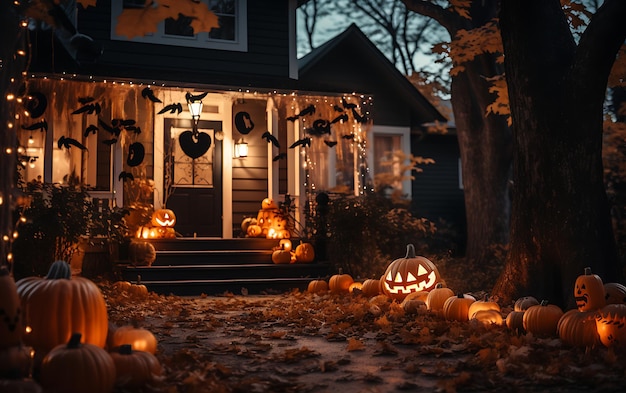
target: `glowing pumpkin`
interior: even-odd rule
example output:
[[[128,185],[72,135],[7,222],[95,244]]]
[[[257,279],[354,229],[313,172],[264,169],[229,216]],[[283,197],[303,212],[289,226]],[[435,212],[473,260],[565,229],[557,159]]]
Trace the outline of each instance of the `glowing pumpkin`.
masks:
[[[329,288],[331,292],[336,293],[348,293],[350,285],[354,282],[353,278],[348,274],[344,274],[340,273],[334,275],[330,277],[329,282]]]
[[[261,226],[254,224],[252,224],[248,226],[247,231],[247,236],[250,237],[258,237],[262,235],[262,230]]]
[[[384,273],[383,292],[393,299],[401,301],[410,293],[421,291],[431,291],[440,280],[440,276],[437,267],[428,259],[420,256],[416,256],[414,246],[410,243],[407,247],[406,257],[397,259],[391,262]]]
[[[153,213],[151,222],[153,226],[160,227],[174,227],[176,223],[176,217],[174,213],[171,209],[161,208],[163,209],[158,209]]]
[[[475,312],[474,312],[470,320],[475,320],[480,322],[486,325],[502,325],[504,322],[501,312],[494,309],[481,309]]]
[[[362,293],[362,288],[363,284],[360,282],[356,281],[349,285],[348,291],[351,293]]]
[[[268,198],[263,199],[261,205],[262,205],[262,209],[276,209],[278,208],[274,200],[273,199],[268,197]]]
[[[13,277],[4,266],[0,268],[0,316],[3,316],[0,319],[0,349],[20,345],[24,329],[22,325],[22,315],[20,299],[18,295],[17,288]]]
[[[241,227],[243,233],[247,233],[247,230],[250,225],[256,225],[257,222],[256,219],[257,218],[247,217],[242,220]]]
[[[109,336],[108,345],[109,349],[117,350],[121,346],[125,344],[130,344],[134,350],[148,352],[155,355],[157,348],[157,339],[148,329],[138,328],[128,325],[126,326],[122,326],[114,330],[114,332]]]
[[[501,308],[499,304],[495,302],[486,299],[484,300],[477,300],[476,302],[472,303],[468,311],[469,319],[473,319],[476,312],[486,310],[494,310],[499,313],[501,312]]]
[[[295,257],[298,262],[308,263],[312,262],[315,258],[315,254],[314,247],[309,243],[301,243],[296,247],[295,252]]]
[[[606,304],[605,297],[604,286],[601,278],[597,275],[591,273],[591,267],[584,268],[584,274],[579,276],[578,277],[575,282],[574,295],[577,307],[579,311],[593,311],[602,308]]]
[[[596,327],[600,340],[604,346],[609,348],[613,347],[626,348],[626,304],[610,304],[597,311],[596,316]]]

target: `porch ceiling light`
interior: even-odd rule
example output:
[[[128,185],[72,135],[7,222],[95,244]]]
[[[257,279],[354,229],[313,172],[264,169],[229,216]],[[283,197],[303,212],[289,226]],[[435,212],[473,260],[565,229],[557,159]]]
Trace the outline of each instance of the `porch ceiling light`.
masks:
[[[248,144],[241,138],[235,143],[234,148],[234,154],[235,158],[246,158],[248,155]]]

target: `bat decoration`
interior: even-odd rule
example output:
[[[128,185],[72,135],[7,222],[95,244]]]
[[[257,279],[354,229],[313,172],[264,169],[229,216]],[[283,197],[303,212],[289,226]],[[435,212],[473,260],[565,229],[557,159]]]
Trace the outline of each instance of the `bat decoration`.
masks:
[[[286,159],[287,155],[286,153],[281,153],[272,158],[274,162],[279,160],[282,159]]]
[[[311,147],[311,138],[309,137],[305,137],[293,143],[289,148],[292,149],[298,146],[306,147],[307,146]]]
[[[85,113],[90,114],[100,114],[101,110],[101,107],[99,103],[94,103],[96,104],[88,104],[84,105],[80,108],[72,112],[73,115]]]
[[[160,103],[163,102],[154,95],[154,91],[149,87],[145,87],[142,91],[141,94],[143,98],[146,98],[155,103]]]
[[[116,119],[112,119],[112,126],[118,128],[123,127],[127,129],[130,127],[135,125],[135,120],[129,119],[127,120],[115,118]]]
[[[91,134],[97,134],[95,133],[99,130],[98,127],[92,124],[85,129],[83,136],[84,134],[84,137],[88,137],[90,133]]]
[[[348,135],[344,135],[343,134],[342,139],[350,140],[353,140],[355,136],[353,135],[355,134],[346,134]]]
[[[187,92],[185,96],[187,102],[191,102],[198,101],[203,99],[207,96],[208,92],[206,92],[196,95],[190,94],[192,93]]]
[[[141,132],[141,128],[138,126],[125,126],[127,127],[123,127],[128,131],[132,132],[136,135],[139,135]]]
[[[323,119],[318,119],[313,122],[313,127],[306,130],[307,133],[311,135],[318,136],[331,133],[330,124],[327,120]]]
[[[316,109],[314,105],[312,104],[302,110],[298,115],[298,117],[300,117],[313,114],[316,112]]]
[[[296,115],[294,116],[287,117],[287,120],[293,122],[299,118],[300,117]]]
[[[338,112],[343,112],[344,110],[343,108],[337,105],[335,105],[334,104],[333,109]]]
[[[345,109],[352,109],[357,107],[357,104],[352,103],[348,103],[343,97],[342,100],[342,104]]]
[[[116,135],[114,136],[119,136],[121,132],[121,129],[118,127],[114,127],[110,125],[109,125],[100,119],[98,119],[98,123],[103,129],[111,134]]]
[[[328,146],[331,147],[335,147],[333,146],[337,145],[337,141],[325,140],[324,139],[324,143]]]
[[[86,96],[88,97],[80,97],[78,98],[78,102],[83,105],[85,105],[95,100],[95,98],[90,96]]]
[[[87,150],[87,148],[82,144],[76,140],[72,138],[67,138],[63,136],[61,136],[58,141],[58,147],[59,149],[63,147],[67,148],[68,149],[72,146],[74,146],[82,150]]]
[[[334,124],[340,121],[344,121],[344,122],[348,120],[348,114],[344,113],[340,115],[339,115],[333,119],[330,123],[330,124]]]
[[[134,176],[130,173],[123,171],[119,173],[118,179],[119,181],[126,180],[134,181]]]
[[[44,129],[46,132],[48,129],[48,124],[45,119],[43,120],[38,122],[30,125],[28,126],[24,126],[23,124],[22,128],[26,130],[41,130],[43,133]]]
[[[112,139],[101,141],[105,144],[109,146],[110,146],[116,143],[119,140],[116,138],[112,138]]]
[[[174,104],[170,104],[163,107],[157,114],[163,114],[169,111],[170,115],[175,113],[180,114],[183,110],[181,103],[176,103]]]
[[[261,138],[266,139],[266,140],[269,144],[271,142],[275,147],[279,148],[280,146],[279,142],[276,137],[274,137],[268,130],[261,135]]]
[[[352,108],[352,113],[354,117],[355,121],[359,122],[360,123],[364,123],[368,121],[368,117],[363,115],[359,114],[355,108]]]

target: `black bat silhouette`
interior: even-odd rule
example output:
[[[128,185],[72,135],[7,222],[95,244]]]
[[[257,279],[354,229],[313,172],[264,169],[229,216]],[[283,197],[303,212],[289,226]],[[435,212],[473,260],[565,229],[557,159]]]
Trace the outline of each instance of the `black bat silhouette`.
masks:
[[[367,116],[362,116],[364,115],[359,114],[355,108],[352,108],[352,113],[355,120],[360,123],[364,123],[368,121],[368,120]]]
[[[109,125],[100,119],[98,119],[98,124],[105,130],[111,134],[116,135],[114,136],[119,136],[121,132],[121,129],[118,127],[114,127],[110,125]]]
[[[298,119],[300,117],[297,115],[293,116],[292,116],[285,118],[289,121],[293,121],[292,122]]]
[[[110,146],[116,143],[118,140],[117,138],[113,138],[111,139],[102,141],[102,143],[106,144],[106,145]]]
[[[167,105],[160,110],[157,114],[163,114],[169,111],[170,115],[171,114],[178,112],[179,115],[183,110],[181,103],[174,103],[176,104],[171,104]]]
[[[333,109],[338,112],[343,112],[344,110],[343,108],[337,105],[335,105],[334,104]]]
[[[28,126],[22,126],[22,129],[29,130],[36,130],[38,129],[42,131],[44,130],[47,131],[48,129],[48,124],[46,120],[45,119],[41,121]]]
[[[97,130],[98,132],[98,127],[92,124],[85,129],[83,136],[86,137],[90,134],[96,134]]]
[[[266,140],[269,144],[270,142],[275,146],[279,148],[280,146],[279,142],[268,130],[261,135],[261,138],[266,139]]]
[[[84,105],[89,103],[95,100],[95,98],[90,96],[86,96],[88,97],[80,97],[78,98],[78,102]]]
[[[135,135],[139,135],[141,132],[141,128],[138,126],[125,126],[124,129],[128,131],[133,132]]]
[[[342,99],[342,104],[345,109],[349,109],[356,108],[357,106],[357,104],[349,103],[343,98]]]
[[[300,117],[308,115],[313,114],[316,112],[315,106],[312,104],[302,110],[298,115]]]
[[[141,94],[143,98],[146,98],[155,103],[160,103],[163,102],[154,95],[154,91],[149,87],[145,87],[142,91]]]
[[[119,173],[118,180],[129,180],[133,181],[134,180],[134,176],[130,173],[123,171]]]
[[[274,162],[279,160],[281,159],[285,159],[287,156],[287,154],[285,153],[281,153],[272,158]]]
[[[89,104],[85,105],[78,109],[72,112],[73,115],[85,113],[91,114],[95,113],[99,114],[101,109],[99,104],[95,103],[97,104]]]
[[[76,140],[72,138],[67,138],[63,136],[62,135],[59,139],[57,144],[59,149],[63,147],[67,148],[68,150],[71,146],[75,146],[82,150],[87,150],[87,148],[82,144]]]
[[[325,140],[324,139],[324,143],[328,146],[331,147],[335,147],[333,146],[337,145],[337,141]]]
[[[348,135],[344,135],[343,134],[342,139],[350,140],[353,140],[355,136],[353,135],[355,134],[349,134]]]
[[[114,118],[111,123],[113,127],[118,127],[116,128],[123,127],[127,127],[135,125],[136,121],[132,119],[124,119]]]
[[[187,92],[185,96],[187,102],[192,102],[201,100],[205,98],[208,93],[209,92],[205,92],[197,95],[190,94],[192,93]]]
[[[310,147],[311,143],[311,138],[309,137],[305,137],[293,143],[289,148],[291,149],[296,147],[299,146],[305,147],[308,146]]]
[[[347,113],[342,113],[344,114],[339,115],[333,119],[333,120],[329,123],[334,124],[340,121],[346,121],[349,119]]]

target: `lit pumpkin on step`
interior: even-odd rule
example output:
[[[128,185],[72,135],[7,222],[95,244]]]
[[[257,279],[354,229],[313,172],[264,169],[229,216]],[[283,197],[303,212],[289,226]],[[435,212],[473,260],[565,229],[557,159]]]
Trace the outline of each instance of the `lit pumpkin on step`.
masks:
[[[437,268],[431,261],[424,257],[416,256],[414,246],[410,243],[407,247],[406,257],[395,260],[391,262],[384,273],[383,292],[393,299],[401,301],[411,292],[426,291],[431,291],[441,279]]]
[[[605,298],[606,304],[626,304],[626,286],[619,283],[605,283],[604,286],[605,294]]]
[[[20,299],[18,295],[17,288],[13,277],[5,266],[0,268],[0,350],[4,348],[15,346],[21,344],[24,328],[22,324],[22,313]]]
[[[251,217],[247,217],[243,219],[241,224],[241,228],[244,234],[247,234],[248,227],[251,225],[256,225],[257,223],[256,218]]]
[[[564,313],[560,307],[550,304],[544,299],[539,305],[531,306],[524,312],[523,321],[523,326],[526,332],[531,333],[536,336],[545,337],[556,336],[558,323]]]
[[[81,332],[83,341],[100,347],[105,347],[108,325],[107,307],[103,296],[97,285],[88,279],[82,277],[62,278],[56,279],[52,278],[26,277],[16,283],[18,293],[20,297],[24,318],[24,325],[30,329],[23,337],[23,342],[44,354],[56,346],[68,342],[73,332]]]
[[[80,332],[72,335],[67,344],[62,344],[55,347],[44,357],[41,367],[41,383],[45,390],[51,392],[82,393],[86,392],[95,393],[110,393],[113,389],[116,377],[115,365],[109,353],[98,346],[90,344],[81,344],[81,337]]]
[[[109,353],[115,365],[116,371],[116,379],[115,386],[122,389],[132,390],[140,389],[153,384],[157,381],[162,372],[161,366],[157,358],[149,352],[133,350],[131,344],[124,344],[116,351]]]
[[[135,351],[144,351],[155,355],[157,348],[157,340],[153,333],[146,329],[133,327],[135,326],[127,325],[116,328],[111,327],[114,331],[109,335],[108,344],[108,348],[112,350],[117,350],[121,346],[125,344],[130,344]]]
[[[309,243],[302,243],[295,247],[295,255],[297,262],[308,263],[313,262],[315,258],[315,251],[313,245]]]
[[[260,225],[254,224],[252,224],[248,226],[247,231],[247,236],[250,237],[258,237],[262,236],[262,229]]]
[[[289,264],[291,261],[291,252],[286,250],[280,249],[278,249],[273,251],[271,258],[273,263],[276,264]]]
[[[616,347],[624,349],[626,346],[626,304],[609,304],[596,312],[596,327],[600,340],[604,346],[609,348]]]
[[[174,227],[176,223],[176,217],[174,213],[171,209],[161,208],[163,209],[158,209],[153,213],[151,222],[153,226],[158,227]]]
[[[579,311],[592,311],[600,309],[606,304],[604,286],[601,278],[597,275],[591,273],[591,267],[584,268],[584,274],[579,276],[578,277],[575,282],[574,295],[577,307]]]

